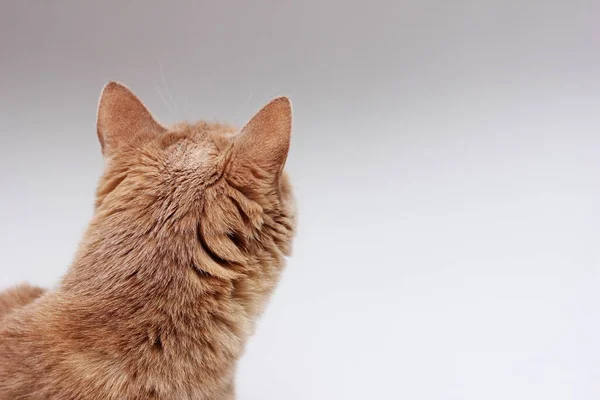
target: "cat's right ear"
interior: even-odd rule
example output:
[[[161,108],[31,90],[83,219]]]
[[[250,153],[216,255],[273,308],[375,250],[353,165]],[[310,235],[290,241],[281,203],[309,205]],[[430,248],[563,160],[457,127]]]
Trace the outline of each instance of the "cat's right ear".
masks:
[[[255,164],[275,181],[279,179],[288,155],[290,144],[292,124],[292,110],[290,100],[286,97],[278,97],[262,108],[245,126],[236,138],[236,144],[239,150],[239,158],[247,164]]]
[[[164,132],[165,128],[158,123],[144,105],[130,89],[117,82],[109,82],[103,89],[99,100],[97,116],[97,132],[104,156],[110,156],[120,149],[131,148]]]

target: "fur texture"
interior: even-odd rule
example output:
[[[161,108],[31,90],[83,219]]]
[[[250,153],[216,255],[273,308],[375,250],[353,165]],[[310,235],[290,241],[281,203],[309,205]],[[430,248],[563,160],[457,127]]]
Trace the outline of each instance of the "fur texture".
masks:
[[[0,294],[0,400],[160,399],[233,400],[235,367],[255,323],[277,283],[284,266],[284,256],[289,255],[295,224],[295,208],[289,182],[283,170],[289,147],[291,130],[291,107],[287,98],[277,98],[262,109],[242,130],[215,123],[180,124],[168,129],[159,124],[131,91],[113,81],[103,89],[98,110],[98,134],[105,160],[105,171],[98,186],[95,212],[71,267],[57,289],[42,294],[42,290],[25,285]]]
[[[0,321],[6,315],[14,309],[17,309],[26,305],[38,298],[43,294],[44,290],[40,288],[32,286],[28,284],[22,284],[20,285],[0,293]]]

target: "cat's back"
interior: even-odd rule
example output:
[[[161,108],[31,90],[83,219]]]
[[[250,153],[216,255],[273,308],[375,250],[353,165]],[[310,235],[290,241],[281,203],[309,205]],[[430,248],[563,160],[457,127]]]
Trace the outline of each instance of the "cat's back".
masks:
[[[32,302],[44,294],[44,289],[26,284],[22,284],[8,289],[0,293],[0,321],[11,312],[24,306]]]
[[[123,351],[114,351],[116,341],[121,340],[122,349],[131,348],[139,341],[137,336],[126,337],[106,334],[103,339],[88,318],[88,328],[81,325],[81,321],[89,311],[90,306],[74,300],[70,295],[58,291],[44,293],[34,301],[7,314],[0,326],[0,400],[72,400],[91,399],[98,400],[191,399],[206,398],[222,399],[233,398],[221,393],[233,393],[233,387],[228,389],[233,370],[211,375],[199,367],[185,366],[191,361],[180,355],[176,364],[164,360],[160,363],[155,362],[162,357],[158,354],[138,354],[134,358]],[[193,359],[206,357],[197,355]],[[168,354],[164,351],[163,358]]]

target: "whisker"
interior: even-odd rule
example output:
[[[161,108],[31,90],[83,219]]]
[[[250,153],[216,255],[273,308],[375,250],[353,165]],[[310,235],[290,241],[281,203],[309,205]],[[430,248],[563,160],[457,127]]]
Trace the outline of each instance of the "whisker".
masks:
[[[177,111],[177,115],[180,115],[179,110],[176,102],[175,102],[173,97],[168,87],[163,70],[162,64],[159,64],[159,67],[163,84],[165,89],[166,93],[175,109]]]
[[[159,85],[156,85],[156,89],[159,95],[168,109],[169,111],[173,116],[173,117],[177,118],[177,116],[173,109],[172,108],[168,103],[163,95],[160,90],[158,86]]]

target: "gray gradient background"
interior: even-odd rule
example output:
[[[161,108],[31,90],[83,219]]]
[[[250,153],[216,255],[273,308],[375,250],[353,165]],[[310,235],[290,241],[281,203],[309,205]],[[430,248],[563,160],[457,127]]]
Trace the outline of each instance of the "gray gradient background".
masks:
[[[283,94],[291,96],[295,113],[293,144],[287,167],[295,182],[300,211],[299,232],[288,270],[241,362],[238,384],[239,399],[600,399],[600,275],[599,256],[600,100],[599,5],[597,1],[307,1],[206,2],[202,1],[13,1],[0,2],[0,287],[26,280],[45,286],[54,285],[68,266],[92,212],[93,193],[103,165],[94,129],[99,90],[107,80],[119,80],[130,86],[165,124],[184,118],[227,120],[241,125],[270,98]]]

